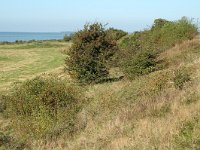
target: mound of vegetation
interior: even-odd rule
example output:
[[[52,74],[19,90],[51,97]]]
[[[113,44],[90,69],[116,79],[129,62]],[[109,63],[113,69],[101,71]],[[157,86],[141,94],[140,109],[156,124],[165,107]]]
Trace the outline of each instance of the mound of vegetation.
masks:
[[[157,65],[155,64],[156,60],[156,53],[158,54],[169,48],[173,47],[176,44],[180,43],[186,40],[190,40],[194,38],[198,33],[198,29],[196,25],[191,22],[193,21],[188,20],[188,19],[184,17],[180,20],[176,21],[173,22],[162,19],[156,19],[151,29],[140,32],[136,32],[128,37],[124,38],[120,44],[120,50],[118,54],[119,64],[124,71],[127,76],[132,77],[139,76],[137,75],[142,75],[145,73],[143,72],[148,73],[152,71],[152,66],[153,68]],[[145,55],[150,51],[152,51],[150,56],[145,57],[141,57],[141,56]],[[144,65],[144,62],[148,63],[148,65]],[[139,59],[139,62],[135,63],[138,59]],[[134,70],[137,68],[139,71]],[[150,64],[148,62],[154,62]],[[136,57],[139,57],[137,60]],[[143,59],[142,61],[140,60]]]
[[[66,60],[66,68],[69,72],[72,78],[78,79],[78,80],[82,82],[91,83],[107,77],[109,73],[108,63],[118,49],[117,46],[117,41],[112,36],[108,36],[108,33],[100,23],[95,23],[91,25],[88,24],[84,26],[84,29],[76,33],[75,34],[72,40],[73,44],[68,54],[69,57]]]
[[[146,50],[148,51],[140,52],[136,54],[129,60],[123,63],[124,70],[126,73],[127,77],[129,77],[131,79],[137,76],[143,75],[147,74],[156,70],[157,64],[156,57],[157,55],[155,51],[154,51]]]
[[[31,138],[40,138],[48,136],[54,134],[58,134],[64,129],[69,133],[74,131],[75,118],[81,107],[82,101],[81,91],[79,87],[73,84],[69,83],[65,80],[60,79],[53,76],[46,77],[37,77],[31,80],[29,80],[19,85],[16,85],[12,91],[14,91],[3,99],[6,101],[6,109],[5,113],[12,119],[12,125],[16,135],[22,139]]]
[[[84,26],[84,29],[76,33],[72,39],[73,44],[69,52],[67,50],[66,68],[72,77],[86,83],[93,83],[99,81],[110,81],[102,79],[108,79],[109,71],[114,74],[120,74],[122,69],[126,76],[132,80],[122,80],[118,82],[106,83],[84,86],[88,90],[82,91],[80,87],[63,79],[53,76],[41,76],[18,84],[5,96],[0,96],[0,112],[3,112],[8,119],[8,127],[4,127],[0,128],[0,150],[2,145],[8,149],[47,149],[174,149],[199,149],[200,145],[199,138],[200,133],[199,128],[199,115],[200,97],[199,88],[200,40],[198,37],[190,41],[197,33],[197,27],[185,18],[180,20],[173,22],[162,19],[156,19],[151,29],[129,35],[122,31],[111,28],[107,30],[99,23]],[[160,65],[162,59],[166,60],[168,66]],[[116,65],[109,65],[117,62],[120,68],[110,68]],[[117,53],[117,57],[113,56]],[[115,58],[114,62],[111,59]],[[85,92],[84,97],[82,92]]]

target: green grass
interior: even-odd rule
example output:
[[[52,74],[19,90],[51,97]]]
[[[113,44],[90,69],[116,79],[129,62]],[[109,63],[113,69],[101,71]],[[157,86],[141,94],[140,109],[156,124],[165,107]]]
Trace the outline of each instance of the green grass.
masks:
[[[1,53],[0,60],[0,91],[3,91],[11,85],[12,83],[24,80],[45,72],[50,71],[63,66],[64,64],[65,55],[61,53],[61,49],[66,49],[70,44],[71,43],[57,42],[52,41],[50,42],[37,42],[21,44],[4,45],[0,45],[0,55]]]
[[[199,134],[198,134],[200,129],[199,128],[199,124],[200,116],[196,116],[192,118],[188,121],[184,122],[183,123],[180,129],[179,133],[175,138],[175,149],[200,149],[200,139]]]

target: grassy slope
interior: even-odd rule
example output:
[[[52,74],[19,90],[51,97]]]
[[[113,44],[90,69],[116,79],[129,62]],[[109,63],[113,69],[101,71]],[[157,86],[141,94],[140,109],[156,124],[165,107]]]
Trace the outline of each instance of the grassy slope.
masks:
[[[198,149],[200,148],[200,94],[199,90],[200,86],[200,38],[198,37],[195,39],[184,43],[162,53],[159,59],[165,60],[168,65],[165,69],[143,76],[131,81],[125,79],[117,82],[98,84],[93,86],[89,86],[86,94],[91,100],[90,104],[79,114],[79,121],[80,131],[78,135],[70,139],[63,134],[57,141],[42,142],[31,143],[34,150],[35,149],[114,149],[118,150],[123,149]],[[17,53],[13,52],[14,48],[7,49],[10,56],[13,56],[18,63],[9,61],[7,54],[0,58],[1,62],[5,62],[0,64],[5,70],[8,80],[6,81],[1,80],[2,85],[7,87],[9,83],[18,80],[19,78],[28,78],[42,72],[62,66],[64,56],[56,52],[61,48],[47,48],[32,48],[28,49],[33,54],[30,60],[25,57],[31,53],[26,53],[27,49],[21,49],[17,49]],[[182,91],[174,88],[173,79],[175,69],[185,66],[192,78],[191,82],[187,83]],[[19,77],[12,73],[13,71],[19,72]],[[59,61],[54,61],[55,56],[59,56]],[[48,57],[53,59],[47,59],[42,56]],[[52,63],[56,65],[51,68]],[[20,51],[22,55],[17,55]],[[2,52],[2,45],[0,49]]]
[[[35,42],[27,44],[28,43],[22,44],[0,45],[0,91],[5,91],[6,88],[9,88],[10,84],[14,82],[25,80],[25,79],[30,78],[47,71],[50,71],[63,66],[65,55],[59,52],[63,49],[65,49],[70,45],[69,43],[55,42],[50,42],[46,41],[48,42]]]
[[[113,149],[117,150],[126,149],[148,149],[146,150],[153,149],[200,149],[200,81],[200,39],[198,36],[195,40],[184,42],[184,43],[166,51],[160,55],[160,59],[167,61],[168,66],[164,69],[136,79],[132,81],[123,80],[118,82],[100,84],[88,87],[88,90],[86,94],[91,100],[90,104],[80,114],[80,124],[84,124],[84,129],[76,136],[69,140],[64,134],[58,141],[50,142],[46,144],[36,144],[34,148],[45,149]],[[186,84],[183,90],[178,90],[174,88],[173,78],[175,69],[185,67],[192,78],[190,82]]]

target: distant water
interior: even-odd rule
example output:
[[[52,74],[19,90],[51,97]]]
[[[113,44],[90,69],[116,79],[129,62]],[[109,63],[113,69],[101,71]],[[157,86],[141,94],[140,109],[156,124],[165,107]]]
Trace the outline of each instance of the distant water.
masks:
[[[67,32],[53,33],[48,32],[44,33],[40,32],[36,33],[38,32],[0,32],[0,42],[5,42],[3,41],[11,42],[15,42],[17,40],[29,41],[30,40],[50,40],[57,39],[55,40],[63,39],[64,35],[69,34],[67,35],[71,34],[71,32]]]

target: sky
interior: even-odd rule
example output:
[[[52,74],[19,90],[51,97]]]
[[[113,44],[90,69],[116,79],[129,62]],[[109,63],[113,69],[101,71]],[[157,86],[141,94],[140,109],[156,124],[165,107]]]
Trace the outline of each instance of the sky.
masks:
[[[0,32],[55,32],[72,31],[76,31],[81,29],[85,23],[100,22],[104,24],[108,24],[107,27],[113,27],[118,29],[122,29],[126,31],[131,32],[142,30],[151,26],[154,19],[158,18],[162,18],[170,20],[177,20],[184,16],[197,19],[200,18],[200,0],[0,0]]]

